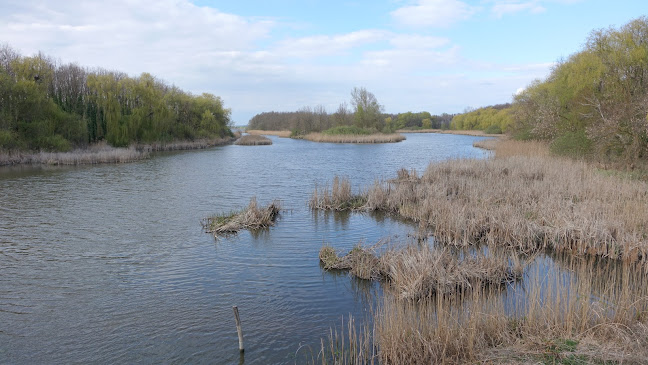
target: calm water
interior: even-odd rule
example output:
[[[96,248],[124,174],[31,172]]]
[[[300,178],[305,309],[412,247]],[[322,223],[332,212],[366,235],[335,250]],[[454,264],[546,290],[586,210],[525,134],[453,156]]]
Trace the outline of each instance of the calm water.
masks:
[[[363,240],[371,243],[383,238],[406,241],[415,227],[389,218],[359,214],[343,215],[312,213],[306,205],[313,187],[329,183],[335,175],[348,176],[355,188],[370,184],[376,179],[394,177],[399,167],[414,168],[422,172],[429,162],[461,157],[482,158],[489,153],[472,147],[478,137],[431,134],[408,134],[406,141],[396,144],[372,145],[323,144],[273,137],[273,146],[227,146],[206,150],[157,155],[149,160],[129,164],[57,168],[24,167],[0,170],[0,363],[240,363],[232,305],[239,306],[245,337],[245,364],[291,363],[300,344],[311,346],[316,356],[319,340],[348,313],[361,318],[370,305],[366,290],[380,290],[379,286],[321,270],[317,255],[324,242],[344,250]],[[246,231],[233,238],[218,241],[203,232],[199,220],[210,215],[244,207],[253,195],[263,204],[278,198],[286,210],[273,228],[253,235]]]

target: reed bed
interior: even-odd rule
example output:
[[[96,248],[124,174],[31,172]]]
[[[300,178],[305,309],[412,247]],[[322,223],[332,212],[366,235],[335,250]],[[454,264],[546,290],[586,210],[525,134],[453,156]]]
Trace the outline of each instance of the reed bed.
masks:
[[[484,160],[456,160],[431,164],[422,176],[402,170],[398,178],[385,182],[377,182],[358,197],[353,197],[354,201],[367,201],[359,210],[389,212],[417,222],[432,232],[437,242],[457,246],[484,244],[510,247],[522,252],[534,252],[541,249],[548,249],[580,255],[591,255],[648,263],[648,196],[646,183],[601,174],[583,162],[552,158],[515,156]],[[311,208],[326,209],[326,204],[314,203],[331,200],[338,209],[346,208],[342,196],[329,198],[316,188],[311,199]]]
[[[473,142],[473,147],[479,148],[487,150],[495,150],[497,145],[500,141],[496,139],[485,139],[487,140],[482,140]]]
[[[406,137],[399,133],[389,134],[385,134],[379,133],[366,135],[356,134],[332,135],[320,133],[309,133],[303,137],[304,139],[315,142],[336,143],[351,143],[366,144],[383,143],[393,143],[400,142],[406,139]]]
[[[453,130],[431,129],[418,129],[414,130],[404,129],[400,129],[395,131],[398,133],[434,133],[447,134],[464,135],[486,137],[502,137],[502,134],[491,134],[485,133],[481,130]]]
[[[211,233],[217,238],[218,236],[235,234],[244,229],[255,230],[272,226],[280,212],[280,202],[276,200],[265,207],[259,207],[256,198],[251,198],[247,208],[241,211],[228,213],[206,218],[202,223],[203,227],[207,233]]]
[[[348,178],[342,178],[335,176],[333,181],[331,190],[327,185],[321,188],[316,187],[309,200],[309,206],[313,209],[341,211],[350,210],[360,210],[366,203],[366,197],[362,194],[352,194],[351,185]]]
[[[516,258],[511,259],[501,256],[489,256],[478,254],[459,259],[444,249],[432,248],[428,245],[410,245],[399,248],[390,248],[379,255],[376,250],[382,243],[372,246],[357,245],[348,254],[339,256],[331,246],[323,246],[319,255],[320,260],[326,270],[349,270],[351,274],[362,279],[382,280],[388,283],[399,299],[408,300],[420,300],[435,294],[451,295],[471,289],[476,285],[500,285],[512,282],[521,277],[524,268]]]
[[[246,130],[247,133],[253,135],[271,135],[280,137],[284,138],[288,138],[291,136],[292,132],[287,130],[276,131],[258,130]]]
[[[272,140],[268,138],[261,135],[252,135],[248,134],[241,137],[234,143],[237,145],[249,146],[266,145],[272,145]]]
[[[172,151],[181,150],[185,150],[202,149],[230,144],[237,139],[234,137],[223,137],[225,138],[202,139],[198,139],[191,141],[182,141],[164,142],[149,144],[140,144],[136,146],[137,149],[150,152]]]
[[[0,165],[31,164],[62,165],[75,165],[88,164],[111,163],[123,163],[135,161],[147,158],[151,155],[149,151],[139,150],[133,146],[126,148],[115,148],[103,143],[101,144],[93,145],[86,149],[80,149],[67,152],[45,152],[29,153],[16,151],[6,152],[0,152]]]
[[[556,363],[560,364],[613,363],[644,363],[648,356],[648,287],[645,272],[626,264],[619,270],[615,281],[599,275],[597,266],[590,261],[579,261],[571,277],[560,275],[547,276],[538,271],[533,276],[536,281],[528,288],[520,288],[528,298],[523,305],[512,308],[510,302],[487,286],[474,286],[473,290],[456,296],[432,296],[420,301],[404,301],[386,294],[381,304],[373,313],[373,321],[360,324],[348,323],[347,336],[332,331],[327,341],[322,341],[318,361],[324,364],[361,364],[372,363],[389,364],[484,363]],[[593,286],[597,286],[602,296],[591,296]],[[587,278],[603,278],[598,282]]]

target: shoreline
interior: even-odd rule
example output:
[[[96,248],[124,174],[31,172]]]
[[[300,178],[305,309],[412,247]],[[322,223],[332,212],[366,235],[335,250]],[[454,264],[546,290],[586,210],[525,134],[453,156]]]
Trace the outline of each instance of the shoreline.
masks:
[[[153,152],[173,151],[202,149],[230,144],[236,141],[236,137],[213,139],[203,139],[191,141],[175,141],[167,143],[135,144],[128,147],[113,147],[104,142],[88,146],[89,147],[66,152],[47,152],[17,151],[0,151],[0,166],[33,165],[80,165],[114,163],[125,163],[137,161],[149,158]]]

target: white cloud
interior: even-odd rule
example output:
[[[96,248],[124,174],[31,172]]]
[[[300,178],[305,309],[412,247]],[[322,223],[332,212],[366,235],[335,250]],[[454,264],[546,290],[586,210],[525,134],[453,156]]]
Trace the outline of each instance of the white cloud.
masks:
[[[280,42],[275,51],[279,56],[305,58],[335,55],[353,48],[383,40],[387,37],[388,32],[377,30],[362,30],[344,34],[331,36],[325,35],[312,36],[299,38],[287,39]]]
[[[459,21],[469,19],[478,9],[464,2],[457,0],[419,0],[416,4],[402,7],[396,10],[391,13],[392,17],[397,21],[402,24],[410,26],[435,27],[447,27]]]

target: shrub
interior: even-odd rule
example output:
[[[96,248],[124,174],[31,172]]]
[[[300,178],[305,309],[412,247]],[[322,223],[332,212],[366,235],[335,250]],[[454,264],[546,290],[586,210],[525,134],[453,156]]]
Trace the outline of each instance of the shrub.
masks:
[[[585,131],[580,131],[576,132],[568,132],[558,137],[550,144],[550,151],[558,155],[582,158],[586,156],[591,152],[592,146],[592,141],[586,136]]]
[[[484,133],[489,134],[502,134],[502,130],[500,126],[498,125],[491,125],[484,130]]]

